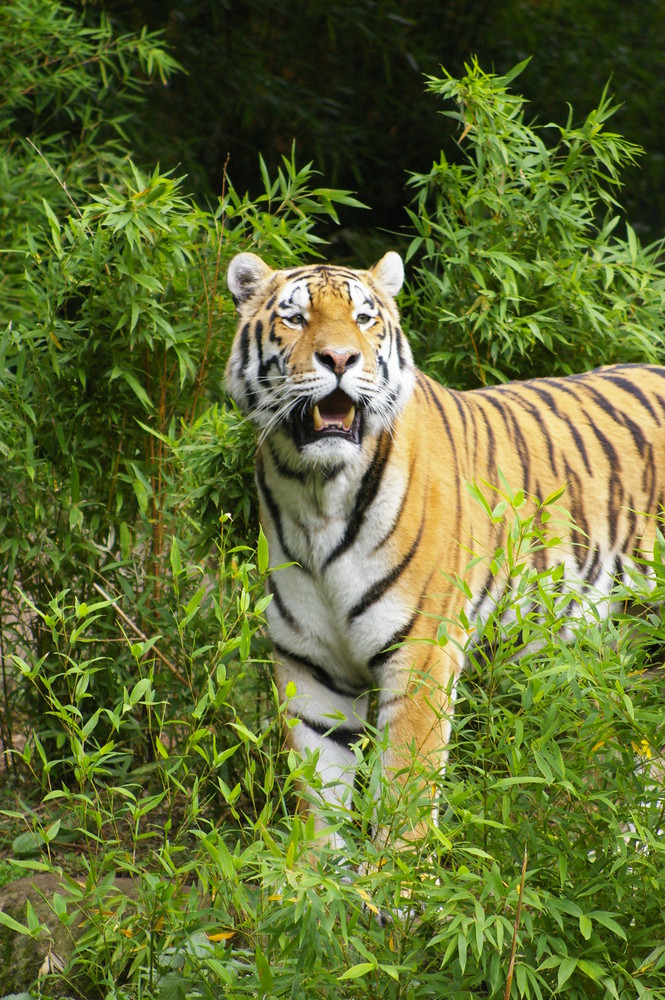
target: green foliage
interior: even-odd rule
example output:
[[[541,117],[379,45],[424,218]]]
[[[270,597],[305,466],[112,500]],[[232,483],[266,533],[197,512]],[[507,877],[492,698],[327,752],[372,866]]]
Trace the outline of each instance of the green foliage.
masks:
[[[617,199],[621,171],[634,162],[639,149],[605,127],[615,110],[605,93],[580,127],[573,124],[572,111],[565,126],[526,124],[523,98],[510,93],[507,86],[524,67],[523,63],[504,77],[488,75],[474,61],[463,78],[430,78],[429,90],[458,105],[456,110],[443,112],[460,127],[459,144],[466,155],[463,164],[451,163],[443,154],[427,175],[413,174],[409,182],[418,192],[409,213],[415,232],[408,254],[418,261],[409,315],[428,367],[454,385],[466,387],[514,378],[567,373],[615,361],[656,360],[664,358],[660,319],[665,307],[665,275],[660,262],[661,244],[644,248],[628,223],[620,236],[622,219]]]
[[[295,791],[303,782],[318,791],[314,759],[281,752],[281,707],[270,679],[263,623],[267,546],[254,521],[251,432],[222,394],[223,365],[236,321],[221,280],[229,258],[240,249],[256,249],[274,264],[294,263],[321,249],[319,222],[357,204],[348,192],[317,186],[312,165],[299,167],[292,151],[272,175],[260,161],[263,189],[257,197],[242,195],[227,181],[215,206],[203,210],[171,171],[139,169],[126,154],[123,127],[149,74],[168,75],[173,63],[153,35],[114,37],[106,21],[91,29],[63,4],[26,0],[11,5],[0,42],[4,81],[0,159],[5,178],[0,213],[6,277],[0,288],[7,323],[0,337],[0,663],[3,704],[0,739],[10,748],[2,803],[3,829],[12,829],[2,873],[55,872],[63,885],[50,901],[58,921],[72,929],[88,921],[63,979],[85,973],[92,992],[111,998],[382,997],[392,1000],[484,996],[665,997],[662,763],[661,679],[646,679],[652,648],[664,640],[658,615],[579,623],[569,644],[559,639],[557,577],[522,575],[524,547],[543,543],[517,494],[491,502],[477,491],[480,516],[511,517],[510,547],[486,555],[494,572],[512,577],[523,600],[504,602],[484,624],[484,639],[462,684],[448,773],[409,774],[404,785],[382,775],[379,761],[390,735],[370,730],[357,747],[360,776],[349,811],[329,807],[326,820],[346,841],[343,859],[322,848],[311,819],[294,812]],[[412,210],[421,282],[405,304],[424,333],[421,346],[462,381],[475,379],[462,348],[443,342],[441,331],[474,339],[486,352],[474,370],[503,376],[556,353],[558,368],[595,356],[650,356],[661,344],[654,313],[663,282],[653,257],[635,238],[602,240],[596,210],[613,204],[615,181],[632,148],[604,131],[607,103],[578,131],[567,125],[553,155],[522,119],[521,101],[474,67],[466,80],[432,83],[448,96],[463,92],[475,153],[459,170],[442,161]],[[437,786],[442,823],[409,851],[373,841],[376,821],[396,836],[428,808],[414,791]],[[43,934],[29,904],[18,931]],[[665,598],[661,556],[654,561],[655,600]],[[489,307],[463,315],[483,291]],[[639,589],[617,597],[647,602]],[[33,83],[20,75],[19,49]]]
[[[177,716],[158,693],[157,637],[130,646],[138,671],[117,701],[99,705],[94,694],[102,662],[94,656],[95,618],[103,609],[61,595],[39,614],[53,634],[66,695],[43,660],[14,660],[19,670],[43,695],[59,749],[51,758],[37,734],[21,754],[22,765],[47,792],[40,809],[3,814],[24,830],[15,838],[13,868],[22,873],[48,869],[60,873],[63,885],[51,902],[61,922],[78,922],[81,905],[90,919],[65,975],[84,974],[108,997],[242,997],[255,995],[360,998],[505,997],[513,955],[512,997],[550,997],[561,991],[580,1000],[665,996],[663,800],[662,781],[662,679],[645,673],[642,657],[649,643],[663,640],[663,625],[655,615],[644,620],[636,640],[634,620],[576,622],[572,642],[560,641],[556,628],[557,574],[524,574],[525,552],[547,542],[524,511],[525,498],[506,494],[501,501],[511,541],[504,551],[486,554],[498,577],[510,576],[530,599],[516,620],[509,595],[486,620],[480,646],[461,685],[449,766],[445,776],[411,764],[405,785],[381,774],[380,755],[389,735],[372,731],[356,748],[361,770],[350,809],[327,807],[327,823],[345,837],[345,858],[328,855],[317,842],[312,820],[293,814],[293,790],[302,779],[317,787],[313,760],[279,752],[281,709],[268,682],[258,696],[251,652],[264,603],[256,584],[246,589],[253,556],[228,553],[220,571],[233,575],[235,613],[208,593],[190,596],[186,584],[199,578],[173,548],[170,575],[182,648],[206,670],[191,673],[182,709]],[[401,850],[371,842],[373,823],[385,824],[395,838],[429,807],[412,794],[424,782],[437,784],[442,819],[421,845]],[[210,603],[222,638],[214,649],[199,647]],[[149,763],[137,769],[134,746],[139,727],[152,748]],[[662,553],[654,564],[656,600],[665,595]],[[619,600],[642,600],[640,588],[615,595]],[[74,873],[67,855],[71,843],[79,846]],[[37,933],[26,911],[24,933]]]
[[[558,120],[569,103],[580,113],[588,110],[609,79],[620,106],[614,119],[618,130],[640,144],[648,153],[639,170],[628,171],[622,196],[636,230],[650,239],[659,238],[665,229],[665,198],[658,178],[662,175],[663,149],[657,117],[665,95],[665,83],[660,72],[660,39],[665,29],[665,10],[658,0],[648,0],[641,4],[625,4],[618,0],[550,0],[537,4],[530,0],[511,0],[502,5],[489,5],[478,38],[468,50],[460,52],[463,59],[471,50],[480,56],[481,64],[506,69],[528,52],[533,54],[526,83],[533,112],[540,121]]]
[[[136,97],[138,68],[165,74],[172,64],[150,35],[114,39],[106,22],[89,32],[65,5],[25,0],[19,22],[26,66],[34,64],[53,34],[62,43],[47,73],[35,73],[31,89],[18,77],[6,88],[0,158],[13,185],[0,221],[8,266],[0,291],[3,315],[12,318],[0,336],[0,445],[4,465],[0,486],[0,572],[7,585],[0,594],[0,622],[11,644],[32,646],[40,658],[53,652],[53,638],[34,611],[67,592],[86,605],[104,594],[118,601],[136,636],[160,632],[167,659],[179,654],[171,604],[162,598],[161,576],[174,536],[184,548],[207,542],[206,559],[220,539],[220,518],[232,514],[234,537],[226,546],[247,540],[247,525],[254,524],[252,458],[249,434],[235,410],[223,408],[223,368],[235,323],[231,301],[221,283],[229,258],[239,250],[254,246],[269,258],[297,261],[322,243],[314,228],[321,217],[335,219],[337,204],[356,204],[348,192],[315,187],[312,164],[300,167],[287,156],[273,181],[264,169],[265,192],[252,201],[227,183],[215,209],[203,211],[184,194],[183,181],[156,168],[147,174],[132,164],[120,146],[121,124]],[[135,665],[125,645],[120,645],[112,670],[99,670],[98,698],[113,700],[134,675]],[[96,621],[97,637],[117,644],[114,606],[108,603]],[[23,145],[16,136],[17,120],[30,113],[33,142]],[[8,26],[3,38],[10,70],[18,36]],[[48,131],[68,122],[67,141]],[[5,739],[11,744],[11,713],[7,711]],[[19,686],[12,697],[33,697]]]
[[[482,65],[502,74],[527,54],[534,55],[524,82],[534,117],[543,122],[564,119],[568,102],[582,118],[609,79],[621,108],[616,117],[617,129],[645,148],[649,154],[640,171],[631,171],[624,197],[636,230],[654,240],[665,230],[665,194],[662,183],[664,146],[661,113],[665,98],[661,40],[665,32],[665,9],[660,0],[627,3],[623,0],[511,0],[478,3],[408,0],[258,0],[229,12],[228,0],[101,0],[123,30],[140,28],[144,23],[165,28],[165,37],[187,72],[151,92],[150,113],[137,116],[127,126],[134,148],[140,148],[144,161],[184,168],[202,200],[218,190],[223,162],[230,153],[231,172],[242,191],[259,183],[255,151],[260,148],[272,173],[294,136],[305,159],[313,159],[331,184],[355,188],[373,209],[372,219],[346,213],[344,230],[336,237],[352,260],[371,260],[367,247],[376,229],[394,231],[404,225],[403,188],[406,171],[424,170],[443,144],[450,161],[459,162],[453,137],[441,136],[430,96],[423,91],[423,74],[437,74],[441,64],[456,76],[464,75],[464,64],[475,52]]]
[[[84,16],[58,0],[17,0],[1,5],[0,18],[0,216],[3,275],[2,298],[6,317],[16,323],[26,315],[28,304],[22,288],[24,262],[35,248],[44,249],[43,230],[48,228],[44,215],[43,198],[48,201],[56,213],[64,213],[102,183],[116,178],[126,164],[125,127],[150,78],[166,81],[177,66],[161,44],[157,34],[144,31],[135,35],[115,36],[107,18],[102,16],[94,27],[86,27]],[[26,246],[28,228],[32,245]]]

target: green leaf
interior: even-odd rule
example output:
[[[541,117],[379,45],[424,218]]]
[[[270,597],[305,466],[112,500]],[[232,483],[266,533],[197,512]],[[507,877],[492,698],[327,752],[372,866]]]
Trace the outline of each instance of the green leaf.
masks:
[[[580,971],[595,982],[602,983],[607,981],[606,975],[604,969],[598,963],[585,959],[578,959],[577,964]]]
[[[567,957],[562,960],[559,966],[557,981],[557,990],[561,990],[563,986],[570,978],[577,968],[577,959],[571,957]]]
[[[44,844],[44,839],[42,835],[31,831],[29,831],[16,836],[12,843],[12,849],[14,854],[19,855],[36,854],[40,852]]]
[[[266,994],[271,995],[273,990],[273,978],[268,960],[259,946],[257,944],[255,952],[257,971],[262,988]]]
[[[341,981],[361,978],[376,969],[376,964],[369,962],[364,962],[352,966],[336,978]]]
[[[31,936],[31,932],[29,928],[19,923],[8,914],[1,910],[0,911],[0,923],[15,933],[28,936]]]
[[[129,699],[130,705],[135,705],[142,699],[150,689],[151,685],[151,679],[146,677],[139,680],[135,685],[130,694]]]
[[[177,577],[182,573],[182,567],[179,546],[176,538],[173,537],[171,542],[170,553],[170,562],[174,577]]]
[[[594,920],[612,931],[624,940],[627,940],[626,933],[621,925],[614,919],[612,915],[603,911],[592,911],[588,914]]]
[[[579,921],[580,931],[585,940],[589,940],[592,934],[593,926],[591,919],[586,914],[580,914]]]
[[[124,369],[120,369],[116,364],[111,372],[110,379],[112,381],[119,378],[125,381],[145,409],[148,410],[153,410],[153,404],[144,388],[141,385],[133,373]]]
[[[466,967],[467,961],[468,943],[466,935],[466,928],[460,932],[457,939],[458,955],[458,959],[462,973],[464,973]]]
[[[500,79],[504,85],[508,85],[521,74],[531,61],[532,57],[531,55],[514,66],[508,71],[500,77]]]
[[[34,935],[40,929],[40,922],[31,900],[28,898],[26,901],[26,913],[28,924],[29,932]]]
[[[206,592],[206,587],[203,586],[197,589],[197,590],[185,606],[185,613],[188,618],[192,617],[194,613],[198,608]]]
[[[268,542],[261,526],[260,525],[257,549],[257,559],[259,572],[263,575],[267,570],[269,563],[269,557]]]
[[[159,294],[163,292],[163,287],[161,282],[153,275],[146,273],[134,273],[133,278],[136,282],[149,291],[156,294]]]

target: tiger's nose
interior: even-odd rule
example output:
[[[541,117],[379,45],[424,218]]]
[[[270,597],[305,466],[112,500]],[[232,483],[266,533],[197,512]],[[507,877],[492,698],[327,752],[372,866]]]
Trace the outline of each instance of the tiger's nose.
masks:
[[[339,376],[343,374],[360,360],[360,353],[351,351],[345,352],[338,352],[327,349],[325,350],[316,352],[315,357],[320,363]]]

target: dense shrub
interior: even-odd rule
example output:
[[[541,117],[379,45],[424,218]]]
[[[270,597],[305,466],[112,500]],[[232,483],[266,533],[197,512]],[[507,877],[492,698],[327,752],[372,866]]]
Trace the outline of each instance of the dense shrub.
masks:
[[[665,350],[661,319],[665,306],[665,274],[661,264],[662,245],[643,247],[622,214],[618,200],[622,171],[635,161],[639,149],[606,127],[615,109],[606,93],[580,126],[574,124],[572,109],[565,126],[528,124],[525,120],[525,100],[507,89],[523,65],[504,77],[489,76],[474,62],[463,79],[429,79],[428,88],[456,106],[444,112],[459,128],[458,142],[466,158],[461,164],[450,163],[443,154],[427,175],[412,175],[409,184],[418,191],[409,213],[415,232],[408,254],[417,260],[410,315],[420,352],[428,367],[454,385],[468,387],[512,378],[568,373],[615,361],[662,360]]]
[[[257,197],[241,196],[227,179],[217,205],[204,210],[187,197],[185,179],[135,167],[123,149],[122,121],[136,99],[138,74],[173,69],[154,36],[114,39],[105,23],[90,33],[63,4],[22,0],[23,21],[3,23],[0,65],[8,72],[0,142],[0,169],[8,179],[0,219],[8,264],[0,296],[7,322],[0,340],[0,503],[2,740],[9,748],[2,810],[10,872],[56,871],[64,886],[51,902],[60,921],[74,925],[83,900],[92,918],[64,978],[82,971],[101,997],[168,999],[267,996],[424,998],[486,996],[665,997],[663,806],[661,792],[662,680],[650,677],[651,652],[664,638],[657,614],[580,624],[574,643],[559,643],[549,580],[538,579],[541,604],[513,627],[504,606],[484,626],[492,658],[473,661],[463,681],[448,772],[427,777],[439,788],[442,822],[416,850],[379,849],[370,839],[379,790],[383,822],[396,830],[422,806],[385,785],[378,758],[389,735],[371,730],[357,748],[362,770],[351,812],[328,816],[346,834],[347,858],[312,857],[313,823],[293,811],[294,788],[314,773],[313,761],[280,752],[278,699],[271,684],[263,619],[267,550],[253,513],[251,433],[222,393],[222,370],[235,320],[222,278],[231,254],[254,246],[274,264],[296,262],[321,248],[316,222],[355,202],[347,192],[316,188],[312,166],[298,167],[293,153]],[[442,159],[429,178],[416,178],[411,254],[419,269],[403,304],[421,355],[456,384],[619,357],[657,357],[662,341],[656,314],[663,284],[654,249],[643,249],[630,229],[614,238],[597,210],[609,204],[630,146],[604,131],[607,102],[578,130],[568,123],[553,153],[523,120],[522,101],[474,65],[465,79],[432,81],[431,88],[456,99],[472,153],[467,166],[453,170]],[[519,580],[521,547],[541,543],[515,497],[491,515],[511,518],[515,561],[508,569]],[[40,923],[29,905],[22,924],[0,914],[0,922],[37,936]],[[15,25],[34,87],[20,83]],[[40,54],[56,35],[62,50],[45,71]],[[118,874],[133,878],[136,898],[112,890]],[[657,552],[655,597],[661,600],[665,577]],[[623,593],[626,608],[646,595]]]
[[[214,209],[203,211],[186,196],[182,180],[156,170],[144,175],[129,160],[120,143],[123,117],[131,112],[139,70],[167,73],[172,64],[153,36],[114,38],[104,21],[98,31],[87,31],[66,6],[35,1],[21,6],[23,17],[5,26],[0,59],[8,75],[0,150],[0,168],[10,180],[0,224],[9,262],[0,297],[8,322],[0,342],[3,473],[0,483],[0,570],[9,587],[0,594],[0,612],[8,637],[42,657],[53,652],[52,638],[33,611],[68,592],[84,604],[108,595],[124,604],[131,639],[159,631],[167,658],[182,655],[173,626],[173,607],[162,595],[163,568],[175,536],[184,547],[208,539],[208,553],[220,542],[220,514],[231,515],[223,544],[256,538],[252,514],[252,455],[249,435],[236,416],[211,409],[223,397],[223,366],[235,320],[223,279],[229,256],[252,243],[274,258],[298,260],[322,241],[313,231],[319,214],[335,218],[335,202],[355,203],[346,193],[313,187],[311,166],[298,168],[290,156],[273,180],[264,171],[265,193],[250,201],[227,183]],[[98,699],[114,698],[135,674],[127,643],[118,644],[116,613],[109,603],[97,612],[97,634],[113,644],[113,670],[103,670],[97,680]],[[39,58],[54,36],[60,46],[45,72]],[[21,141],[18,127],[32,130],[30,142]],[[24,67],[34,67],[29,88],[25,83]],[[177,701],[180,688],[172,683],[171,694]],[[18,58],[17,36],[25,45]]]

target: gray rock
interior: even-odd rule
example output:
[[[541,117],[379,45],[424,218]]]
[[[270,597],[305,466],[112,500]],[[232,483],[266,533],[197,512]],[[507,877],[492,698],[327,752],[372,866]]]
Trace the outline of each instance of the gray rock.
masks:
[[[72,997],[93,1000],[97,994],[92,983],[81,973],[68,974],[67,969],[76,942],[86,928],[85,906],[83,890],[79,901],[74,900],[65,883],[54,875],[43,873],[24,878],[0,888],[0,910],[23,926],[27,924],[26,910],[27,900],[31,903],[41,928],[32,935],[24,935],[0,923],[0,997],[15,993],[26,992],[39,981],[42,988],[49,997]],[[117,878],[109,888],[109,894],[136,897],[136,888],[131,879]],[[53,900],[62,896],[67,903],[56,908]],[[95,902],[99,904],[99,894],[95,893]]]

